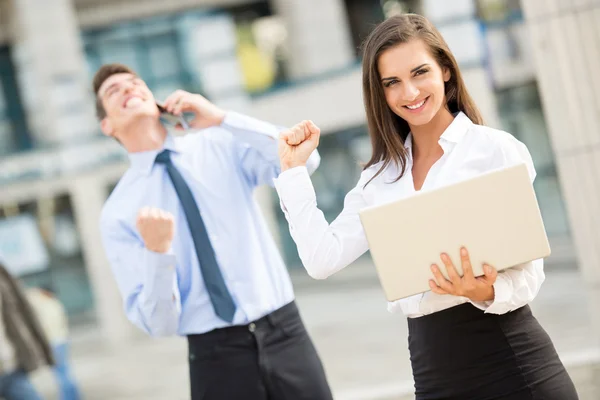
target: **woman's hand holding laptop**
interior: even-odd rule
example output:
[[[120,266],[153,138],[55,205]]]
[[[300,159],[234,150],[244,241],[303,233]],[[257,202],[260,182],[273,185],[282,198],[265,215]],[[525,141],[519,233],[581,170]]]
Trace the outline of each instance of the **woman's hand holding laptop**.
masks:
[[[441,253],[441,259],[445,266],[449,280],[443,276],[438,265],[434,263],[431,267],[435,280],[428,281],[432,292],[443,295],[447,294],[464,297],[476,302],[489,301],[494,300],[494,290],[493,286],[497,277],[497,272],[493,267],[486,265],[483,266],[484,276],[475,277],[473,272],[469,255],[467,249],[463,247],[460,252],[463,276],[459,275],[450,257],[445,253]]]

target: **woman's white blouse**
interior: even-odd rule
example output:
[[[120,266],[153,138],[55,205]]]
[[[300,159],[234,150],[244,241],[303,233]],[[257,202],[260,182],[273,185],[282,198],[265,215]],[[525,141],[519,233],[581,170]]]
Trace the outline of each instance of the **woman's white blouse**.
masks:
[[[405,144],[409,154],[406,172],[398,182],[391,183],[400,174],[396,166],[391,165],[364,188],[365,183],[379,170],[380,163],[363,171],[356,187],[347,194],[342,212],[330,225],[317,207],[315,192],[306,168],[298,167],[283,172],[274,182],[279,195],[282,209],[289,223],[290,233],[297,245],[300,257],[307,271],[313,278],[324,279],[347,266],[368,250],[368,244],[357,212],[365,207],[411,196],[415,193],[411,170],[412,165],[411,140],[410,134]],[[478,175],[496,169],[523,163],[527,164],[532,182],[536,174],[530,154],[525,145],[506,132],[475,124],[463,113],[459,113],[438,141],[445,154],[431,167],[421,190],[430,190]],[[518,308],[532,301],[537,294],[544,279],[543,260],[537,260],[499,272],[495,285],[495,300],[487,302],[471,302],[477,307],[489,313],[502,314]],[[389,312],[402,311],[407,317],[419,317],[471,301],[467,298],[427,292],[388,304]],[[402,251],[402,244],[410,247],[410,243],[398,243],[398,251]]]

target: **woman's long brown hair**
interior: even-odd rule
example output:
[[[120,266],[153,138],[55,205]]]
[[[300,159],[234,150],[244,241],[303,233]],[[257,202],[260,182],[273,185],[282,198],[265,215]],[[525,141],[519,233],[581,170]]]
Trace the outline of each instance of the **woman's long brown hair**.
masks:
[[[378,68],[378,59],[383,52],[395,46],[417,39],[422,40],[428,47],[442,69],[449,69],[451,76],[445,87],[447,107],[451,113],[462,111],[476,124],[484,124],[479,111],[467,90],[456,61],[447,44],[439,32],[425,17],[415,14],[402,14],[387,19],[374,29],[363,44],[363,97],[373,151],[372,157],[364,167],[366,169],[380,162],[384,163],[367,184],[380,174],[392,163],[399,167],[401,172],[394,182],[400,179],[406,171],[407,152],[403,144],[410,131],[407,122],[395,114],[387,104]]]

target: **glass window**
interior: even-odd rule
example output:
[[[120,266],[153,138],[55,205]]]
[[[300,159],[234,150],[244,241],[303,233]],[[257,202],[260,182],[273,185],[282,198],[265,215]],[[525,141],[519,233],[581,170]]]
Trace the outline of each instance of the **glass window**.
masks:
[[[193,87],[189,72],[184,69],[182,62],[183,57],[181,53],[176,30],[176,20],[163,20],[149,19],[126,24],[128,34],[118,40],[114,39],[114,30],[119,31],[119,27],[111,27],[90,32],[84,34],[85,50],[92,76],[102,64],[117,62],[129,66],[141,76],[152,90],[158,90],[157,98],[164,98],[174,90],[183,89],[198,91],[198,87]],[[159,29],[152,29],[153,24],[158,24]]]
[[[550,237],[569,237],[568,221],[559,183],[555,164],[554,155],[550,142],[536,83],[531,83],[526,85],[509,88],[498,92],[497,95],[500,119],[504,129],[512,134],[527,146],[531,154],[536,167],[537,175],[534,185],[547,232]]]
[[[9,270],[23,282],[26,287],[38,287],[51,289],[62,303],[73,321],[89,321],[94,319],[92,293],[84,261],[80,242],[69,196],[65,194],[12,205],[3,204],[0,208],[0,237],[4,228],[10,229],[12,241],[3,240],[0,250]]]
[[[152,40],[152,45],[148,46],[148,57],[154,79],[170,78],[181,74],[181,64],[175,41],[173,35],[163,35]]]
[[[96,48],[101,64],[112,63],[121,63],[127,65],[136,71],[140,69],[141,64],[137,53],[138,51],[133,40],[128,40],[119,42],[113,41],[99,42],[96,46]]]
[[[24,150],[31,148],[31,142],[28,127],[21,100],[18,84],[17,74],[12,61],[11,48],[4,46],[0,46],[0,154],[8,154],[15,151]]]
[[[11,153],[14,149],[15,145],[14,140],[14,132],[12,124],[9,119],[8,114],[6,108],[6,103],[3,90],[0,85],[0,155],[5,154]]]
[[[16,145],[14,141],[14,132],[13,127],[10,121],[5,117],[0,117],[0,155],[5,155],[11,153],[15,150]]]

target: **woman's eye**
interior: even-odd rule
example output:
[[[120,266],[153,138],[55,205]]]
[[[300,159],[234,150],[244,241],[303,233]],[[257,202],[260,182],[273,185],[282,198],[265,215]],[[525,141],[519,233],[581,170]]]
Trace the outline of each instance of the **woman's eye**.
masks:
[[[397,80],[389,80],[391,81],[387,81],[385,84],[385,87],[389,87],[394,84],[398,82]]]

